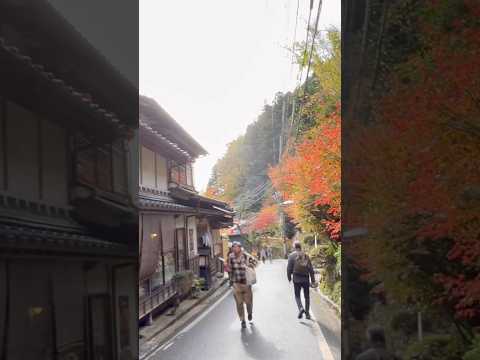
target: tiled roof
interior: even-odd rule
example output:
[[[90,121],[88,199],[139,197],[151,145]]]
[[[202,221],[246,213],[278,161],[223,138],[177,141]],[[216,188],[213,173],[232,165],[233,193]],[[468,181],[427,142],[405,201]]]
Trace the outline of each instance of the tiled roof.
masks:
[[[102,240],[85,234],[56,229],[50,229],[46,227],[38,226],[32,226],[24,224],[7,223],[0,223],[0,248],[11,248],[15,250],[25,249],[32,250],[72,251],[91,252],[99,253],[105,251],[108,253],[115,252],[119,254],[126,255],[128,251],[125,245]]]
[[[140,120],[145,124],[158,131],[170,141],[171,141],[184,150],[188,150],[188,152],[192,157],[196,157],[207,154],[206,150],[170,115],[154,100],[145,96],[141,95],[139,99],[139,104]]]
[[[190,160],[194,159],[193,158],[190,153],[183,149],[175,143],[171,141],[164,136],[158,131],[154,129],[144,121],[140,119],[139,122],[140,128],[142,128],[157,138],[159,141],[168,146],[173,150],[188,158]]]
[[[80,92],[52,73],[47,71],[41,64],[34,63],[31,57],[21,54],[18,48],[14,46],[9,46],[4,39],[0,37],[0,55],[8,56],[22,63],[38,76],[42,77],[60,90],[65,92],[79,103],[81,104],[90,111],[93,117],[107,122],[115,126],[120,129],[125,130],[126,125],[121,122],[115,113],[109,111],[103,108],[98,104],[94,102],[90,94]]]
[[[196,211],[194,208],[186,206],[169,201],[157,200],[149,198],[139,197],[138,201],[141,209],[178,212],[188,212],[195,213]]]

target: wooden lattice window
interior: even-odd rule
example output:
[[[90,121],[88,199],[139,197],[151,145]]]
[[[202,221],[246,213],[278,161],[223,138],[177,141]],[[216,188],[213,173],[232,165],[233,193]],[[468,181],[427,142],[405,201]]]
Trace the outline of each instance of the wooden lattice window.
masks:
[[[127,193],[127,172],[125,160],[125,150],[121,143],[117,142],[115,145],[109,144],[98,145],[85,137],[77,135],[74,142],[75,164],[75,172],[77,181],[93,186],[105,191],[119,193],[123,194]]]

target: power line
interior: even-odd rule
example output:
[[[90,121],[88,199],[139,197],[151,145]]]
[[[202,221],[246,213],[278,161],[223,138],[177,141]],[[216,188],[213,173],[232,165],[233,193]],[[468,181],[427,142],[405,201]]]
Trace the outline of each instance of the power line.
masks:
[[[243,200],[245,202],[251,201],[258,198],[258,197],[262,197],[269,185],[267,184],[259,190],[250,195],[246,196]]]
[[[258,199],[255,200],[250,202],[247,206],[242,209],[244,210],[249,210],[252,206],[256,204],[260,201],[263,200],[263,195],[261,196],[259,196]]]
[[[252,208],[252,206],[256,204],[260,201],[264,199],[264,195],[266,191],[270,190],[273,187],[270,185],[266,187],[262,193],[263,194],[259,194],[256,199],[250,199],[250,201],[242,203],[241,205],[240,214],[240,220],[242,217],[244,212]]]
[[[315,27],[311,45],[308,63],[306,78],[305,80],[303,94],[307,93],[308,80],[311,64],[314,49],[316,37],[319,31],[318,30],[319,19],[320,17],[322,6],[322,0],[319,0],[319,4],[317,13],[316,18]],[[301,102],[299,108],[299,112],[300,114],[303,106],[303,102]],[[299,127],[297,127],[295,138],[297,138],[299,134]],[[308,45],[309,44],[306,44],[306,50]],[[292,121],[292,125],[293,127],[293,123]]]
[[[304,91],[306,94],[306,88],[308,81],[309,72],[310,70],[312,57],[315,43],[315,41],[318,31],[318,27],[319,21],[322,5],[322,0],[319,0],[319,5],[316,18],[315,28],[312,40],[308,64],[306,77],[305,84],[305,91]]]
[[[312,11],[314,3],[314,0],[310,0],[310,4],[308,20],[307,27],[305,45],[304,56],[306,55],[307,51],[307,47],[309,35],[310,23]],[[301,68],[300,75],[298,80],[300,83],[303,75],[303,65]]]
[[[239,204],[243,202],[244,203],[250,201],[255,198],[260,194],[263,194],[265,190],[268,185],[269,185],[267,180],[264,183],[258,186],[254,189],[252,190],[250,194],[246,193],[239,196],[235,202],[235,203]]]
[[[296,34],[297,34],[298,20],[299,10],[300,0],[297,0],[296,18],[295,23],[294,34],[292,44],[292,56],[290,70],[290,77],[291,79],[293,68],[295,52]]]

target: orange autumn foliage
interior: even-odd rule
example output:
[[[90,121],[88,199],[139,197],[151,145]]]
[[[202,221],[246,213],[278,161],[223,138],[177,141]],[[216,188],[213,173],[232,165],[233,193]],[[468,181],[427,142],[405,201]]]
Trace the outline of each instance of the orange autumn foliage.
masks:
[[[339,240],[340,236],[340,171],[341,119],[338,106],[337,111],[325,118],[305,135],[302,142],[297,145],[293,155],[288,154],[283,157],[282,161],[277,167],[270,169],[269,175],[276,189],[281,192],[285,200],[292,200],[293,204],[288,207],[287,212],[297,223],[302,223],[306,217],[313,217],[318,219],[332,239]],[[319,208],[326,208],[325,212],[318,218]]]
[[[358,246],[356,256],[377,280],[385,281],[387,290],[409,293],[420,298],[424,288],[430,290],[421,301],[434,301],[448,307],[461,319],[480,320],[480,194],[480,157],[473,155],[480,153],[480,29],[477,21],[480,8],[478,1],[467,0],[450,2],[444,1],[426,2],[425,11],[436,16],[437,23],[426,18],[420,21],[421,36],[426,48],[414,54],[389,77],[389,92],[378,101],[374,125],[355,133],[355,146],[351,153],[358,158],[361,168],[352,167],[354,180],[350,185],[359,196],[355,199],[356,213],[362,213],[363,225],[369,229],[371,235]],[[463,17],[453,15],[448,7],[454,3],[463,4]],[[411,279],[404,289],[399,289],[398,277]],[[423,283],[414,283],[413,279],[422,279]]]
[[[270,228],[278,223],[278,206],[274,205],[268,205],[270,206],[263,207],[260,211],[256,216],[251,225],[251,230],[258,232],[265,232]]]

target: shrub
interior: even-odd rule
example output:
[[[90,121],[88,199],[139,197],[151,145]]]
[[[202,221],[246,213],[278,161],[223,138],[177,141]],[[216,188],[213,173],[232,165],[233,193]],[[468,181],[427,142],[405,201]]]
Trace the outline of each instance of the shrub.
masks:
[[[331,294],[331,300],[335,302],[338,305],[340,305],[341,299],[341,282],[339,281],[334,284]]]
[[[423,342],[415,342],[407,348],[405,358],[407,360],[457,360],[461,359],[464,352],[464,348],[460,339],[450,335],[432,335],[424,338]]]
[[[174,280],[177,284],[177,286],[179,293],[180,298],[182,298],[189,294],[192,288],[192,287],[194,280],[194,275],[192,271],[186,271],[182,272],[179,272],[175,274],[173,278]]]
[[[329,268],[336,267],[336,258],[335,253],[336,249],[333,249],[333,245],[322,244],[317,247],[310,250],[308,255],[311,258],[313,266]]]
[[[201,289],[202,291],[205,287],[206,283],[205,279],[201,277],[195,276],[193,280],[192,289],[192,295],[195,299],[196,298],[199,296]]]
[[[410,335],[414,334],[417,330],[417,316],[414,312],[403,310],[405,311],[401,311],[394,315],[391,321],[391,328],[396,331],[400,331],[406,335]]]
[[[404,310],[397,312],[393,317],[391,321],[391,328],[396,331],[401,331],[405,335],[409,336],[415,334],[417,331],[418,324],[417,323],[417,312],[410,310]],[[423,313],[422,323],[423,331],[429,331],[432,327],[432,323],[430,318]]]
[[[465,360],[476,360],[480,359],[480,335],[476,335],[471,346],[467,352],[464,355],[462,359]]]

